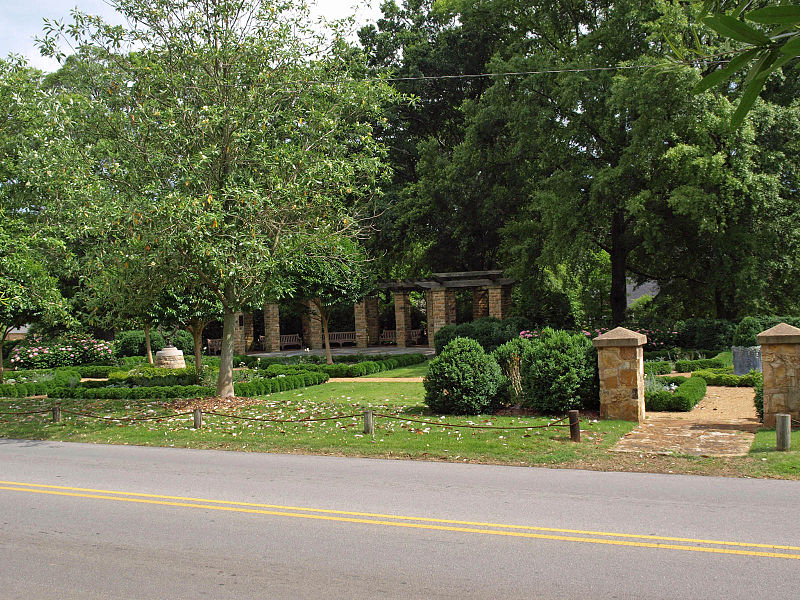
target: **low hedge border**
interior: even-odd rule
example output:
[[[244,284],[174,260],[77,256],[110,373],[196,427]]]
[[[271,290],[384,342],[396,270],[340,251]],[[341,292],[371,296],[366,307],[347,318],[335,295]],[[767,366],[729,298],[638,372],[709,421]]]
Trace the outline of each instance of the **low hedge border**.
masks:
[[[675,367],[678,372],[692,372],[703,369],[723,368],[726,367],[725,360],[718,358],[713,358],[709,359],[704,359],[684,361],[676,361]]]
[[[669,361],[644,361],[644,373],[650,375],[667,375],[673,371],[673,364]]]
[[[701,377],[684,378],[684,380],[674,392],[664,391],[653,392],[645,394],[645,410],[650,411],[688,412],[705,396],[706,390],[706,381]]]
[[[81,378],[81,373],[75,369],[69,368],[58,368],[50,370],[32,370],[18,371],[12,372],[19,377],[30,377],[53,374],[52,378],[43,381],[9,384],[4,384],[0,385],[0,397],[11,398],[23,398],[33,396],[46,394],[53,389],[78,385]]]
[[[188,398],[208,396],[214,396],[216,392],[215,388],[208,386],[189,385],[183,386],[170,386],[118,387],[92,388],[82,386],[71,388],[57,388],[48,392],[47,398],[111,399],[147,399],[170,398]],[[262,395],[324,383],[330,378],[324,373],[306,372],[297,375],[258,379],[251,382],[234,384],[235,395],[243,397]]]
[[[762,381],[762,373],[755,371],[740,376],[730,373],[721,373],[708,369],[696,371],[692,373],[692,377],[701,377],[706,381],[707,385],[731,387],[754,387],[758,381]]]

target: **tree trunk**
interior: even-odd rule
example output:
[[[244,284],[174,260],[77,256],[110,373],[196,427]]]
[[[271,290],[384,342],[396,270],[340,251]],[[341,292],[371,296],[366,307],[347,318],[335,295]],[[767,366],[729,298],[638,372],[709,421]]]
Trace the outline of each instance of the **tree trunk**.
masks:
[[[323,331],[323,337],[326,354],[326,363],[331,366],[333,363],[329,337],[328,322],[327,314],[325,312],[324,308],[320,302],[315,302],[319,313]]]
[[[233,383],[233,363],[234,341],[234,333],[236,314],[230,309],[226,308],[224,313],[223,334],[221,347],[220,368],[217,385],[217,396],[222,397],[230,397],[235,395]]]
[[[145,324],[144,327],[145,338],[146,348],[146,358],[148,363],[152,365],[154,363],[153,358],[151,345],[150,328],[150,324]]]
[[[196,380],[198,384],[201,382],[203,370],[202,347],[202,333],[205,326],[204,322],[189,324],[186,329],[193,335],[196,374]]]
[[[623,243],[624,225],[624,216],[622,212],[615,212],[612,218],[611,231],[611,251],[610,255],[611,265],[611,287],[610,298],[613,326],[618,326],[624,321],[627,304],[627,288],[626,265],[628,252]]]

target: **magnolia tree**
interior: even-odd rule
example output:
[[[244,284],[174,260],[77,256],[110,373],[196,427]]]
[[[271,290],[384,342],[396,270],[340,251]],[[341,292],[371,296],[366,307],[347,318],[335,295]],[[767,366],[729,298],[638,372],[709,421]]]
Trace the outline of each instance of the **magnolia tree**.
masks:
[[[235,312],[282,294],[275,274],[308,244],[324,249],[327,240],[357,235],[364,213],[359,211],[385,176],[382,147],[372,137],[372,125],[395,95],[385,83],[363,78],[364,62],[335,29],[321,33],[309,27],[308,8],[302,3],[262,0],[113,0],[109,2],[127,19],[128,27],[109,26],[96,17],[73,12],[74,24],[48,23],[41,44],[44,53],[58,56],[59,41],[66,37],[96,66],[90,79],[77,78],[73,85],[85,87],[84,97],[93,107],[98,139],[92,150],[95,157],[107,154],[97,168],[107,188],[102,207],[87,207],[103,217],[100,225],[113,241],[136,241],[157,265],[167,258],[207,289],[222,304],[224,323],[218,395],[233,395],[232,362]]]

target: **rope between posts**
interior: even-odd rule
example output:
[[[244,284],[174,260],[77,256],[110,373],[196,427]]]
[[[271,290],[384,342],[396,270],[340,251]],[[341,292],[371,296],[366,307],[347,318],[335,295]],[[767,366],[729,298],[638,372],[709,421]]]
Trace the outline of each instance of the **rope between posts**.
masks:
[[[44,409],[32,411],[18,412],[0,412],[0,416],[23,416],[27,415],[47,413],[51,411],[49,407],[48,409]]]
[[[256,417],[248,417],[210,411],[203,411],[203,415],[212,415],[236,419],[250,421],[276,423],[300,423],[338,420],[362,417],[361,413],[346,415],[339,415],[331,417],[309,418],[296,420],[276,419],[268,419]]]
[[[83,413],[66,409],[62,409],[61,412],[65,414],[71,414],[71,415],[117,422],[131,422],[156,421],[185,416],[194,414],[190,412],[182,413],[178,413],[171,415],[167,415],[147,417],[133,417],[129,418],[121,417],[120,418],[103,416],[87,413]]]
[[[509,430],[516,429],[540,429],[552,427],[569,427],[569,424],[559,424],[568,419],[568,416],[544,425],[534,426],[500,426],[480,425],[458,424],[443,423],[439,422],[410,419],[398,416],[374,412],[375,417],[381,417],[395,420],[439,426],[447,428],[460,428],[483,429]]]

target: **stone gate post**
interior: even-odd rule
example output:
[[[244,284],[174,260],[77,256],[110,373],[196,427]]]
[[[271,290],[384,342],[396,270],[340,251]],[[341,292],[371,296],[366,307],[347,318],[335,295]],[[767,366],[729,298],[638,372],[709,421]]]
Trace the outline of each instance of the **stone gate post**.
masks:
[[[647,340],[645,335],[620,327],[618,327],[595,338],[592,343],[598,349],[598,361],[600,388],[600,416],[604,419],[616,419],[643,422],[645,416],[643,348]]]
[[[757,335],[757,340],[761,347],[763,382],[764,425],[768,427],[776,427],[776,413],[789,413],[792,419],[800,420],[800,329],[783,322]]]

